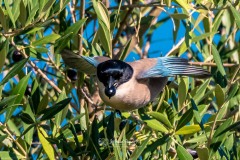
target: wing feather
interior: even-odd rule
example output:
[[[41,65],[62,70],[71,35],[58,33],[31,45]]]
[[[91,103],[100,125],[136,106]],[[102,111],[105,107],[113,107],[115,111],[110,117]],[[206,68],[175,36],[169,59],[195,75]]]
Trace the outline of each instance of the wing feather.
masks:
[[[81,56],[71,51],[64,49],[61,53],[62,58],[65,63],[66,64],[70,67],[78,70],[79,71],[83,72],[90,75],[95,75],[96,73],[96,68],[98,64],[105,61],[110,59],[110,58],[102,56],[94,57]]]
[[[138,76],[138,79],[152,78],[157,77],[168,77],[177,75],[188,76],[199,78],[207,78],[211,76],[211,74],[206,70],[200,67],[191,65],[188,62],[188,60],[182,58],[176,57],[158,57],[160,58],[156,58],[156,64],[151,68],[141,73],[142,74]]]

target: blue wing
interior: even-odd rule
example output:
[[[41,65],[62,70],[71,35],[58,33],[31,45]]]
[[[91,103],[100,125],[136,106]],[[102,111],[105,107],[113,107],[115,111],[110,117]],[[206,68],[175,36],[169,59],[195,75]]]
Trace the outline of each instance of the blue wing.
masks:
[[[176,57],[158,57],[160,58],[156,58],[156,64],[151,68],[141,73],[138,77],[138,79],[150,78],[159,77],[168,77],[177,75],[188,76],[199,78],[207,78],[211,76],[211,74],[206,70],[200,67],[191,65],[188,62],[188,60],[182,58]]]
[[[64,49],[61,54],[62,57],[64,62],[70,67],[78,70],[79,71],[83,72],[90,75],[95,75],[96,73],[96,68],[98,65],[100,63],[104,61],[109,60],[109,59],[110,58],[101,56],[97,57],[93,57],[81,56],[77,54],[76,54],[71,51]]]

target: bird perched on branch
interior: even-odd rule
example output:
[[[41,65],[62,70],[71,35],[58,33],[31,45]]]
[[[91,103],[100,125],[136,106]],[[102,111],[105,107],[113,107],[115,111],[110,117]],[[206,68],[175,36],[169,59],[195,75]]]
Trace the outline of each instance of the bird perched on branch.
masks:
[[[200,67],[190,65],[187,60],[182,58],[176,57],[165,57],[142,59],[137,61],[131,62],[125,62],[118,60],[113,60],[107,57],[100,56],[96,57],[92,57],[82,56],[76,54],[68,50],[64,50],[61,54],[64,61],[67,65],[80,71],[90,75],[97,75],[97,84],[98,82],[100,96],[105,103],[115,109],[122,111],[128,111],[136,109],[143,107],[150,102],[154,100],[159,94],[167,83],[169,77],[177,75],[188,76],[199,78],[206,78],[210,77],[210,73]]]

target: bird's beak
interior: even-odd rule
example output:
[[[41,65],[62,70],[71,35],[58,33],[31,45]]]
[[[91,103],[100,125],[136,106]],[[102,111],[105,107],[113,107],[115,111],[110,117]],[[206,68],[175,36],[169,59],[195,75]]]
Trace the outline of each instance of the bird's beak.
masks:
[[[113,86],[114,82],[114,80],[112,76],[110,76],[108,84],[108,88],[111,88]]]
[[[105,92],[106,96],[108,96],[110,100],[111,97],[115,95],[116,91],[116,89],[114,85],[114,79],[111,75],[108,82],[108,86],[105,86]]]

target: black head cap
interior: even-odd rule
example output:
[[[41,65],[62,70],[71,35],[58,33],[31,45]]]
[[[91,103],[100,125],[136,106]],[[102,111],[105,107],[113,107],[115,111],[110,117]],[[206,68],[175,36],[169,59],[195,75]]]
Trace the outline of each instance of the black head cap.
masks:
[[[105,93],[109,98],[115,95],[116,91],[116,88],[120,85],[126,82],[131,78],[133,74],[133,70],[131,66],[128,64],[122,61],[118,60],[109,60],[99,64],[97,67],[97,76],[99,80],[99,81],[103,83],[105,87]]]

